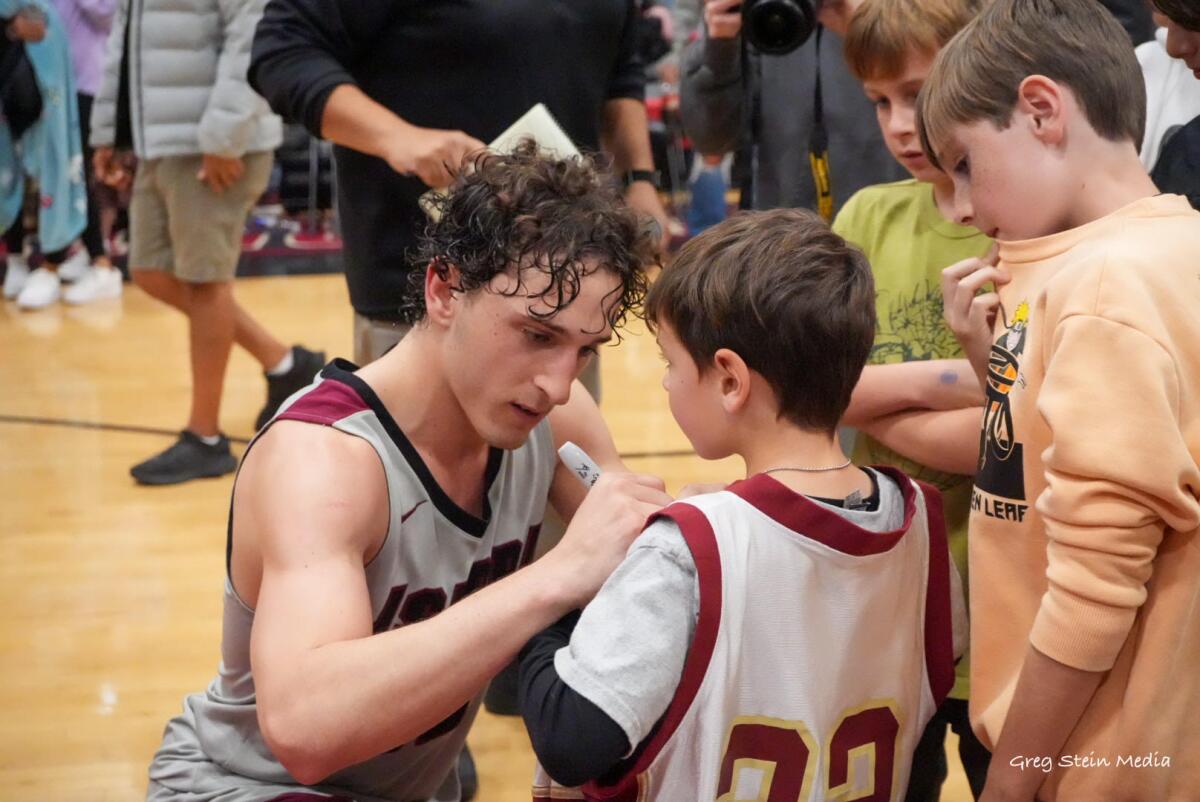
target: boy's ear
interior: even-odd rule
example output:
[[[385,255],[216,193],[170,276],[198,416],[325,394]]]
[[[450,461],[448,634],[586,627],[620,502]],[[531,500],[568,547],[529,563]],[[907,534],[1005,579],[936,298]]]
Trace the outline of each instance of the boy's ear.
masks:
[[[1025,114],[1030,123],[1033,135],[1047,145],[1059,145],[1065,136],[1065,121],[1066,100],[1064,88],[1061,84],[1045,76],[1039,75],[1032,75],[1025,78],[1019,86],[1016,109]]]
[[[453,265],[448,265],[444,271],[445,277],[441,276],[432,261],[426,269],[424,290],[427,318],[432,322],[447,325],[454,315],[458,293],[454,289],[459,286],[459,270]]]
[[[750,370],[743,359],[735,351],[723,348],[715,352],[710,370],[714,371],[722,399],[722,405],[726,414],[734,414],[741,411],[748,401],[750,392]]]

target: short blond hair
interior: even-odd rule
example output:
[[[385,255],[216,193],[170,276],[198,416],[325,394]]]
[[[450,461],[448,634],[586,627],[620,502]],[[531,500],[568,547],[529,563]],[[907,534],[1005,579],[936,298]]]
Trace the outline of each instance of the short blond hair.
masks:
[[[903,72],[907,61],[913,54],[934,55],[979,12],[984,0],[865,0],[853,15],[844,40],[844,54],[851,71],[859,81],[896,78]]]
[[[923,149],[933,165],[941,167],[936,155],[945,144],[952,127],[987,120],[1003,130],[1010,123],[1022,81],[1030,75],[1042,75],[1070,89],[1095,132],[1109,141],[1142,143],[1147,105],[1144,81],[1136,56],[1123,27],[1097,0],[994,0],[942,49],[918,98],[917,123]]]

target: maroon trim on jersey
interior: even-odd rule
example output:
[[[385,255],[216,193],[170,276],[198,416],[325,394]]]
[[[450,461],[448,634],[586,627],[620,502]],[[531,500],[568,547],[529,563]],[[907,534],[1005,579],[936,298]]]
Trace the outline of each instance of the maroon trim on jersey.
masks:
[[[647,527],[661,517],[669,518],[678,525],[693,557],[696,566],[699,589],[699,611],[696,630],[686,658],[679,684],[667,709],[648,737],[639,747],[617,780],[607,786],[593,781],[582,787],[586,799],[608,802],[636,802],[639,798],[639,775],[646,771],[675,732],[693,702],[707,672],[718,634],[722,605],[722,574],[719,550],[715,534],[707,517],[697,507],[684,503],[676,503],[650,517],[647,522]]]
[[[927,484],[917,481],[925,499],[928,522],[929,558],[925,610],[925,655],[930,688],[936,704],[940,706],[955,682],[952,615],[951,610],[950,556],[940,491]]]
[[[365,401],[420,482],[439,512],[460,530],[476,538],[481,538],[486,532],[491,516],[491,490],[500,472],[506,452],[496,447],[490,447],[485,472],[482,499],[482,516],[476,516],[461,507],[445,492],[415,447],[401,429],[373,388],[358,376],[354,364],[336,358],[322,373],[324,377],[343,383]]]
[[[276,416],[275,420],[294,420],[323,425],[330,426],[347,417],[370,409],[369,404],[349,386],[340,382],[326,380],[298,399],[285,411]]]
[[[889,532],[875,532],[859,527],[834,510],[790,489],[767,474],[757,474],[747,479],[731,484],[728,489],[787,529],[838,551],[855,556],[863,556],[887,552],[895,546],[910,527],[915,510],[915,491],[910,480],[900,471],[890,467],[875,467],[876,471],[894,480],[902,491],[904,506],[904,518],[899,528]]]

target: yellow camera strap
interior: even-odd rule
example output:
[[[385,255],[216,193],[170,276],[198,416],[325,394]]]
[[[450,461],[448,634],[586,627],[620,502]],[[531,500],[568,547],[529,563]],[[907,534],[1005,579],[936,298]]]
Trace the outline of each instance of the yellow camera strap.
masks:
[[[814,50],[816,67],[814,71],[815,90],[814,95],[814,107],[809,147],[809,158],[816,194],[816,211],[828,222],[832,222],[834,209],[834,199],[830,171],[828,148],[828,134],[825,126],[820,69],[820,46],[823,27],[817,27]]]

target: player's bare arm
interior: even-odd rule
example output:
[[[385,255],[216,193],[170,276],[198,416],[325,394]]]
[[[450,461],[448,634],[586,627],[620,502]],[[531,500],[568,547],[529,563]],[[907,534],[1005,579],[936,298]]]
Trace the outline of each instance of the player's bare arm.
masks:
[[[621,473],[604,477],[577,512],[572,528],[547,558],[475,594],[426,621],[374,636],[364,568],[387,532],[387,492],[379,460],[367,444],[328,429],[286,421],[275,424],[288,435],[272,430],[252,451],[239,479],[234,515],[234,582],[244,600],[256,609],[251,648],[262,732],[273,752],[298,781],[310,783],[414,739],[460,707],[514,656],[527,639],[569,610],[589,600],[626,551],[647,516],[667,502],[655,480]],[[320,464],[320,475],[304,466]]]
[[[966,359],[939,359],[879,365],[868,365],[864,369],[842,422],[846,425],[862,428],[872,420],[903,411],[920,410],[953,410],[971,407],[983,407],[984,397],[973,368]]]

